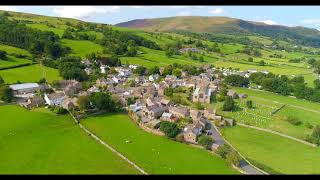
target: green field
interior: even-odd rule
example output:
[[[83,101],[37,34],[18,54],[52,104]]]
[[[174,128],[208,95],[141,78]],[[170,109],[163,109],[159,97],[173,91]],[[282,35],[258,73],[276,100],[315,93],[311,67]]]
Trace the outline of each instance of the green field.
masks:
[[[31,57],[31,54],[26,50],[19,48],[15,47],[2,44],[0,44],[0,50],[2,50],[8,52],[6,53],[10,55],[13,54],[19,54]]]
[[[40,80],[42,78],[46,78],[48,82],[53,82],[51,81],[62,79],[60,78],[58,70],[52,68],[41,66],[37,64],[38,65],[32,65],[23,67],[8,69],[4,70],[0,70],[0,76],[2,76],[6,83],[10,84],[14,84],[18,81],[23,82],[36,82]]]
[[[306,100],[296,99],[295,98],[282,96],[277,94],[265,91],[252,90],[243,88],[234,88],[237,93],[244,93],[248,95],[248,99],[252,100],[254,105],[254,109],[248,109],[245,104],[247,99],[245,100],[236,100],[237,104],[240,109],[233,112],[224,112],[220,111],[221,114],[234,118],[236,121],[247,124],[259,127],[270,129],[302,139],[304,139],[307,135],[311,133],[312,129],[308,128],[307,124],[316,125],[320,125],[320,121],[319,117],[320,113],[319,108],[320,108],[320,104],[307,101]],[[302,122],[300,125],[293,125],[284,119],[288,116],[293,116]],[[285,104],[285,107],[272,116],[271,112]],[[221,107],[223,103],[218,103],[213,106]]]
[[[76,40],[62,39],[62,44],[71,48],[72,50],[72,51],[71,55],[73,55],[81,57],[86,57],[84,56],[93,52],[100,53],[102,53],[103,49],[100,45],[97,44],[90,41],[82,40]]]
[[[105,115],[87,118],[82,123],[89,129],[131,160],[136,163],[148,173],[155,174],[237,174],[237,172],[230,167],[225,161],[216,155],[209,153],[202,149],[195,148],[188,145],[179,143],[168,139],[164,137],[160,137],[146,132],[138,127],[131,121],[127,115],[123,114],[111,114],[109,115]],[[127,139],[131,141],[131,143],[126,143]]]
[[[50,27],[45,24],[27,24],[27,26],[33,28],[43,31],[51,31],[56,34],[60,37],[62,37],[63,33],[64,33],[65,29],[58,28],[52,27]]]
[[[0,69],[5,68],[7,68],[17,66],[31,64],[32,62],[32,61],[27,59],[17,58],[16,57],[7,55],[8,59],[6,60],[0,60]]]
[[[240,152],[242,154],[247,157],[267,166],[272,169],[281,173],[290,174],[320,174],[320,149],[317,147],[313,147],[279,136],[253,129],[237,126],[234,127],[221,129],[223,134],[229,142],[235,146]]]
[[[56,115],[45,109],[29,110],[16,106],[11,105],[9,106],[0,106],[1,121],[0,132],[0,152],[1,156],[0,167],[0,174],[126,174],[139,173],[133,167],[97,142],[92,139],[77,126],[69,115],[63,116]]]

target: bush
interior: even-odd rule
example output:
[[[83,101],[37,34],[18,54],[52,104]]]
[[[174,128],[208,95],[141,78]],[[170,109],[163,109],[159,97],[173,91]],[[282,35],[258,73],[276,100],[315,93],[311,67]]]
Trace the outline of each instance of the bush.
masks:
[[[288,116],[287,119],[288,122],[293,125],[297,126],[301,124],[302,122],[295,117],[293,116]]]
[[[1,87],[0,85],[0,100],[5,101],[3,102],[9,103],[13,101],[14,97],[13,91],[10,87],[6,85],[2,85]]]
[[[226,157],[227,161],[231,164],[235,165],[235,166],[239,167],[241,159],[242,159],[238,153],[236,151],[232,150],[226,155]]]
[[[251,109],[253,107],[253,103],[252,100],[248,100],[247,102],[246,100],[246,106]]]
[[[231,147],[226,144],[221,145],[223,146],[219,146],[216,152],[217,154],[221,156],[221,157],[225,159],[226,158],[228,153],[232,150]]]
[[[210,148],[211,150],[211,146],[214,142],[213,138],[210,136],[201,135],[198,139],[198,143],[202,146],[209,150]]]
[[[69,112],[67,110],[61,107],[56,107],[55,109],[55,113],[58,114],[63,115],[61,114],[66,114]]]
[[[217,101],[221,102],[225,100],[225,96],[219,94],[216,99],[217,99]]]
[[[165,121],[161,121],[163,122],[160,122],[160,130],[165,133],[166,136],[170,138],[173,138],[177,136],[177,135],[180,131],[180,130],[177,125],[176,123],[169,122]]]
[[[235,107],[235,103],[232,97],[228,96],[227,96],[225,101],[222,107],[222,110],[225,111],[232,111]]]
[[[198,101],[195,105],[197,110],[204,110],[204,106],[199,102]]]

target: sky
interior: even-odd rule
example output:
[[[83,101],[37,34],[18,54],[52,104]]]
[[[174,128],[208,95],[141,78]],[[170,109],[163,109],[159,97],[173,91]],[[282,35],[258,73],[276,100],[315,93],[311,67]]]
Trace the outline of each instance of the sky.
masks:
[[[302,26],[313,28],[320,30],[320,6],[0,6],[0,10],[5,10],[21,12],[26,12],[36,14],[52,16],[65,17],[78,19],[91,22],[96,22],[110,24],[114,24],[135,19],[152,18],[176,16],[226,16],[246,20],[264,22],[271,25]]]

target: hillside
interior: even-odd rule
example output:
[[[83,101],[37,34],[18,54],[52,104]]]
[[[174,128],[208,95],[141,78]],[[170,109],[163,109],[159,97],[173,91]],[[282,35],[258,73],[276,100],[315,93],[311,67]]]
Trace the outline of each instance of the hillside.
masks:
[[[138,19],[122,23],[116,24],[118,26],[135,28],[142,29],[149,31],[172,32],[183,31],[201,33],[222,33],[226,34],[259,35],[267,36],[268,37],[279,38],[283,40],[291,40],[302,45],[308,45],[318,47],[320,46],[320,40],[319,36],[320,34],[319,30],[302,27],[290,27],[279,25],[268,25],[264,23],[247,21],[244,20],[226,17],[215,17],[193,16],[180,16],[178,17],[159,18],[151,19]]]

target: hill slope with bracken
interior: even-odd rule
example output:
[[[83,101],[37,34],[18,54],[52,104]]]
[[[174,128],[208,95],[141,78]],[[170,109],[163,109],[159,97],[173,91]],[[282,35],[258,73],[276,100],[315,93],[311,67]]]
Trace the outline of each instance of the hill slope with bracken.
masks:
[[[247,35],[249,34],[266,36],[294,42],[303,45],[308,45],[316,47],[320,47],[320,31],[314,29],[303,27],[290,27],[279,25],[269,25],[264,23],[248,21],[233,18],[225,17],[216,17],[194,16],[180,16],[178,17],[157,18],[153,19],[138,19],[130,21],[117,24],[117,26],[128,27],[146,30],[147,31],[173,32],[177,31],[181,31],[199,33],[213,33],[236,34],[240,34]]]

